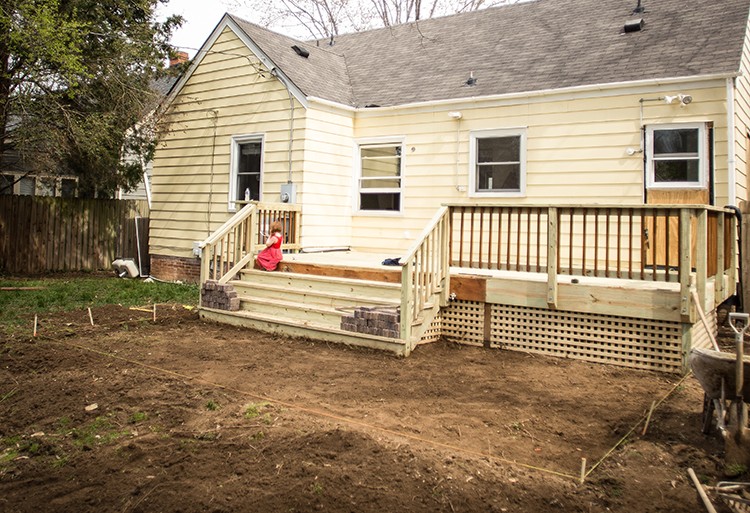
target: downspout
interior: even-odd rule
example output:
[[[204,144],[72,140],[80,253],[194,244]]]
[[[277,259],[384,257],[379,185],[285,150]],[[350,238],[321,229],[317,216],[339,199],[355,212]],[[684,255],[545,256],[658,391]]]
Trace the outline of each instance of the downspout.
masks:
[[[728,205],[736,205],[736,174],[735,121],[735,95],[734,78],[726,78],[726,85],[727,107],[727,184]]]

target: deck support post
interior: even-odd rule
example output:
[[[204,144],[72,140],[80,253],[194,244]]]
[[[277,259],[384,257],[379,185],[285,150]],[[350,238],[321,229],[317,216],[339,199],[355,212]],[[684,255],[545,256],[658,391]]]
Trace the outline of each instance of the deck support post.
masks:
[[[725,291],[727,295],[733,295],[737,293],[738,269],[738,257],[737,244],[738,238],[737,227],[737,223],[733,215],[730,224],[730,233],[731,255],[729,268],[727,269],[728,285],[730,290]],[[747,309],[750,305],[742,304]],[[722,263],[722,267],[724,267],[723,262]]]
[[[690,290],[691,280],[691,253],[692,243],[691,224],[692,210],[685,208],[680,210],[679,227],[680,234],[679,245],[679,258],[680,304],[680,312],[683,322],[692,323],[691,306],[691,294]]]
[[[558,241],[559,233],[558,212],[556,207],[550,207],[548,210],[548,226],[547,249],[547,272],[548,276],[547,285],[547,303],[550,309],[556,309],[558,297],[558,284],[557,280],[558,268]]]

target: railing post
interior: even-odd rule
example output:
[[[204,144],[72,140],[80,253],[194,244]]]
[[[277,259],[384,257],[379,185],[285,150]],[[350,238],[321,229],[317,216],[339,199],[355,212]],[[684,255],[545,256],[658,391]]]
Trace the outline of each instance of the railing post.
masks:
[[[737,243],[738,239],[737,228],[737,222],[732,214],[732,220],[730,224],[730,231],[731,255],[729,268],[727,269],[728,283],[730,290],[726,291],[727,295],[733,295],[737,293],[738,269],[738,258]],[[747,308],[748,308],[748,305],[743,305]]]
[[[690,278],[691,280],[691,253],[692,243],[691,224],[692,210],[685,208],[680,209],[679,232],[679,269],[680,291],[680,312],[683,322],[692,322],[691,307]]]
[[[697,220],[696,247],[696,286],[701,308],[705,311],[706,297],[707,267],[707,250],[708,246],[707,227],[708,212],[704,207],[696,213]]]
[[[548,214],[547,261],[548,286],[547,287],[547,303],[550,309],[556,309],[558,297],[558,284],[557,280],[558,268],[558,241],[559,233],[558,212],[556,207],[548,207]]]
[[[726,245],[725,234],[725,212],[720,212],[717,217],[717,227],[716,225],[717,240],[715,241],[717,250],[716,255],[716,272],[714,278],[715,293],[714,294],[714,306],[721,304],[725,297],[725,283],[724,278],[725,268],[725,249]]]
[[[401,292],[400,327],[400,338],[406,342],[408,347],[411,335],[412,321],[414,304],[413,299],[413,283],[412,283],[414,267],[414,263],[413,259],[409,259],[406,264],[402,267]]]
[[[450,251],[452,232],[452,208],[449,208],[446,213],[441,222],[441,239],[440,243],[441,261],[441,271],[444,281],[441,296],[440,306],[447,306],[450,295]]]

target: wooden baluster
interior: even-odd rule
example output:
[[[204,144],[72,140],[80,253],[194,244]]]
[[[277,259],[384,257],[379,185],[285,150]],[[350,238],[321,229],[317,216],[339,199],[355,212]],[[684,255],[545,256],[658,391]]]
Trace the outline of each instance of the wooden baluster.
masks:
[[[633,239],[633,217],[634,211],[631,207],[629,210],[628,247],[628,280],[633,278]]]
[[[586,268],[587,233],[587,226],[588,218],[587,220],[588,209],[584,207],[582,210],[582,229],[583,233],[582,238],[582,266],[581,275],[586,277],[586,273],[587,267]]]
[[[617,212],[617,253],[616,278],[622,278],[622,221],[623,209],[618,207]]]
[[[574,235],[574,209],[570,207],[569,212],[569,248],[568,255],[569,259],[568,266],[568,274],[571,275],[573,274],[573,257]]]
[[[516,265],[515,270],[520,272],[520,263],[521,245],[522,219],[522,209],[517,209],[516,226]]]
[[[510,261],[512,252],[511,242],[513,234],[513,207],[508,209],[508,237],[506,242],[505,255],[505,268],[509,270],[511,269],[510,265]]]
[[[479,244],[478,253],[479,251],[478,260],[478,268],[483,268],[483,254],[484,216],[484,207],[481,207],[479,211]]]
[[[503,269],[502,265],[503,241],[503,212],[504,208],[500,207],[497,212],[497,269]]]
[[[595,207],[594,212],[594,276],[599,276],[599,209]]]
[[[489,206],[488,231],[488,254],[487,259],[488,265],[488,269],[492,269],[492,256],[493,234],[493,224],[494,208]]]
[[[531,268],[530,266],[531,230],[531,209],[526,208],[526,243],[525,247],[526,257],[526,262],[525,271],[529,272]]]
[[[541,231],[541,207],[536,209],[536,273],[540,272],[540,253]]]
[[[666,228],[665,233],[665,260],[664,281],[669,282],[670,280],[670,273],[671,251],[671,225],[672,209],[665,209],[665,224]]]
[[[605,229],[605,277],[610,277],[610,253],[611,237],[610,230],[611,216],[611,212],[610,208],[606,208],[605,219],[606,226]]]
[[[463,259],[464,234],[465,211],[465,207],[460,207],[460,221],[459,244],[459,266],[464,268]]]
[[[561,218],[561,213],[557,208],[551,207],[548,210],[548,226],[547,231],[548,235],[547,248],[547,272],[548,276],[547,291],[547,303],[550,309],[554,309],[557,307],[558,295],[558,289],[557,276],[559,268],[559,222]]]
[[[659,247],[659,234],[660,230],[658,228],[659,215],[659,210],[650,210],[651,216],[650,216],[654,221],[654,232],[651,237],[652,241],[652,260],[653,264],[652,273],[652,281],[656,281],[656,279],[658,272],[658,252],[657,248]],[[668,230],[668,226],[664,228]]]
[[[470,226],[469,234],[470,238],[469,243],[469,267],[474,268],[474,260],[473,256],[474,252],[474,233],[475,213],[476,207],[471,207]]]

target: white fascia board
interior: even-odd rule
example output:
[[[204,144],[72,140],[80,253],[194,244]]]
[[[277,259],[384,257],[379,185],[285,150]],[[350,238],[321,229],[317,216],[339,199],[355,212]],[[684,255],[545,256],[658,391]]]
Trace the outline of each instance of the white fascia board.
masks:
[[[225,14],[206,41],[201,47],[192,61],[189,67],[172,89],[160,106],[162,112],[170,105],[203,60],[225,28],[230,28],[236,35],[271,73],[277,76],[284,86],[288,88],[295,98],[304,108],[308,109],[308,101],[305,95],[293,83],[254,42],[247,35],[228,14]]]
[[[725,79],[741,76],[740,72],[668,78],[586,85],[552,89],[473,97],[426,101],[382,107],[353,107],[317,97],[307,97],[310,102],[340,109],[346,111],[355,112],[359,115],[381,115],[390,111],[412,109],[425,109],[445,107],[465,108],[480,105],[486,108],[488,103],[510,104],[533,99],[542,99],[547,100],[557,97],[575,97],[606,96],[615,94],[618,89],[644,89],[644,93],[650,88],[668,86],[687,86],[714,81],[721,81],[720,87],[724,87]]]

